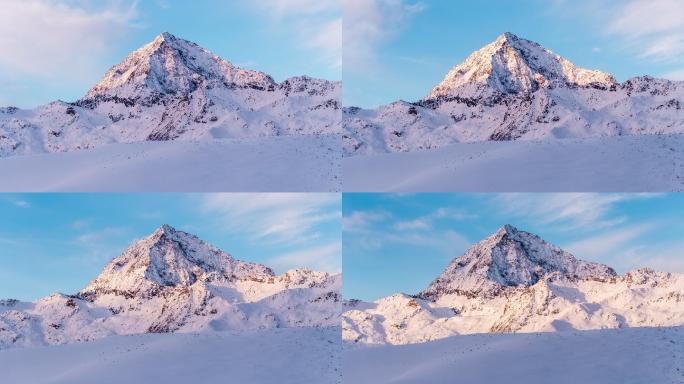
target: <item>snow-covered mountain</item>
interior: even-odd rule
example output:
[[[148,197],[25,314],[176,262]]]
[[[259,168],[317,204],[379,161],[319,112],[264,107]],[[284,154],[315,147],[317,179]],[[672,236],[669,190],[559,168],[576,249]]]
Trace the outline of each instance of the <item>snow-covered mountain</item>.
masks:
[[[415,295],[397,294],[369,303],[354,300],[347,302],[343,318],[343,338],[349,342],[376,344],[407,344],[439,339],[459,334],[580,330],[629,327],[684,326],[684,275],[640,269],[619,276],[610,268],[602,264],[578,260],[572,255],[532,234],[506,225],[491,236],[472,246],[464,255],[453,260],[442,274],[423,291]]]
[[[17,346],[50,345],[93,340],[112,335],[154,333],[216,331],[308,326],[339,326],[341,276],[304,269],[291,270],[277,277],[267,266],[236,260],[230,255],[192,235],[164,225],[149,236],[136,242],[104,268],[100,275],[75,295],[55,294],[32,303],[9,300],[0,301],[0,348]]]
[[[95,147],[110,143],[186,139],[236,138],[304,134],[338,133],[341,116],[339,102],[342,84],[304,76],[294,77],[278,83],[265,73],[240,68],[189,41],[178,38],[168,33],[162,33],[155,40],[130,54],[124,61],[110,69],[101,80],[81,99],[72,103],[58,101],[29,110],[23,110],[12,107],[0,108],[0,156],[75,150]]]
[[[492,43],[473,53],[462,63],[451,69],[442,82],[433,88],[424,99],[412,103],[399,101],[369,111],[355,107],[347,108],[343,111],[344,147],[346,155],[409,151],[435,148],[458,142],[553,139],[643,134],[684,133],[684,112],[681,107],[684,96],[684,83],[653,78],[648,76],[636,77],[619,84],[611,74],[577,67],[569,61],[536,43],[505,32]]]

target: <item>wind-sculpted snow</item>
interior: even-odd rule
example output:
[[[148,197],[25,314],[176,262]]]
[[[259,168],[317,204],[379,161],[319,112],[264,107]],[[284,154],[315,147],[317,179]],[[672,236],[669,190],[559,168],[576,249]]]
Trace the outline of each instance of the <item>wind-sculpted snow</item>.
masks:
[[[200,383],[291,384],[313,383],[320,384],[338,384],[342,382],[340,363],[341,348],[339,327],[323,327],[319,328],[297,328],[269,329],[251,332],[236,332],[181,334],[151,334],[111,337],[92,342],[54,346],[47,348],[17,348],[0,351],[0,364],[3,384],[122,384],[148,384],[153,383],[176,384]]]
[[[368,303],[353,300],[346,303],[343,318],[343,337],[346,342],[368,344],[407,344],[424,342],[461,334],[524,332],[543,332],[633,327],[676,326],[684,325],[684,275],[641,269],[629,272],[621,277],[605,265],[583,261],[534,235],[507,225],[491,236],[470,248],[463,256],[456,258],[428,288],[416,295],[397,294]]]
[[[86,150],[12,157],[0,159],[0,191],[9,192],[53,191],[68,192],[237,192],[304,192],[339,191],[341,187],[341,151],[339,134],[265,137],[261,138],[200,140],[181,140],[162,142],[119,143]]]
[[[72,103],[58,101],[30,110],[23,110],[11,107],[0,109],[0,156],[49,152],[58,152],[97,147],[105,144],[150,141],[253,137],[339,133],[341,114],[339,103],[342,84],[303,76],[294,77],[278,83],[264,73],[239,68],[191,42],[163,33],[152,42],[132,53],[121,63],[115,66],[81,99]]]
[[[55,294],[30,304],[11,300],[0,301],[0,348],[19,346],[50,345],[94,340],[108,336],[144,333],[201,332],[236,330],[253,330],[269,328],[338,326],[341,309],[340,298],[341,276],[299,268],[277,276],[263,265],[236,260],[230,255],[192,235],[164,225],[148,237],[134,243],[120,256],[112,260],[97,277],[80,292],[73,295]]]
[[[347,157],[342,160],[345,191],[406,192],[564,192],[590,191],[595,192],[653,192],[682,191],[684,187],[684,134],[666,135],[642,135],[558,140],[461,143],[448,145],[435,150]]]
[[[343,368],[345,382],[360,384],[420,384],[425,383],[442,384],[457,383],[480,384],[503,383],[548,384],[604,384],[649,383],[678,384],[684,382],[684,350],[680,347],[684,341],[684,327],[666,328],[640,328],[578,332],[511,334],[483,334],[453,337],[433,342],[402,346],[385,345],[368,348],[346,348],[343,352]]]
[[[684,112],[681,105],[684,98],[684,83],[643,76],[630,79],[620,84],[609,74],[577,67],[565,59],[531,41],[506,33],[491,44],[474,53],[463,63],[453,68],[440,83],[423,99],[413,103],[400,101],[371,110],[352,107],[343,110],[344,148],[346,156],[390,152],[403,152],[437,148],[450,144],[461,142],[556,139],[648,134],[684,133]]]

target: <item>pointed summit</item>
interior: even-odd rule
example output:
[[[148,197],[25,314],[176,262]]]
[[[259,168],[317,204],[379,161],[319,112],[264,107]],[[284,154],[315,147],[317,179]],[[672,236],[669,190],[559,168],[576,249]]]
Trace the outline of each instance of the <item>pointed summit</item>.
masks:
[[[236,260],[229,254],[195,236],[176,229],[169,225],[164,224],[147,237],[135,242],[121,255],[112,260],[103,270],[101,274],[81,292],[86,295],[95,295],[105,293],[120,293],[126,295],[144,294],[166,287],[189,286],[200,280],[223,280],[230,281],[242,279],[267,279],[274,276],[273,272],[263,265]]]
[[[156,236],[167,235],[167,236],[175,234],[177,231],[175,228],[170,225],[166,224],[162,224],[161,226],[156,229],[153,233],[153,236]]]
[[[454,96],[470,96],[488,91],[507,94],[528,93],[534,92],[540,88],[557,84],[573,86],[585,86],[596,84],[611,86],[616,84],[614,77],[604,72],[579,68],[564,58],[532,41],[521,38],[507,31],[501,35],[493,42],[473,53],[462,63],[451,69],[442,82],[430,92],[426,99]]]
[[[81,101],[82,103],[93,100],[112,101],[125,100],[129,103],[139,100],[154,100],[164,96],[186,96],[200,89],[210,89],[216,87],[239,88],[244,87],[268,89],[277,85],[271,77],[261,72],[241,69],[192,42],[177,37],[167,32],[163,32],[152,41],[129,55],[120,63],[111,68],[99,83],[92,88]]]
[[[497,292],[506,287],[530,286],[547,276],[554,274],[558,277],[570,279],[608,279],[616,276],[615,271],[605,265],[576,259],[573,255],[531,233],[519,230],[508,224],[500,228],[492,235],[469,248],[464,255],[453,260],[446,269],[420,296],[429,299],[434,299],[447,294],[476,294],[482,292]]]
[[[177,37],[174,35],[168,32],[162,32],[156,37],[155,41],[173,41],[177,40]]]

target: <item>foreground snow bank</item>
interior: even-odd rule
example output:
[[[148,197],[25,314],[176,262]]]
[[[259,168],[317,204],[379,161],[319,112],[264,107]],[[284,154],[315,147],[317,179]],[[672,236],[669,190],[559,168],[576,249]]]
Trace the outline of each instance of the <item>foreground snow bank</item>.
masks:
[[[402,384],[415,383],[448,384],[454,383],[475,384],[484,383],[568,384],[581,383],[592,384],[680,383],[684,382],[684,327],[670,328],[640,328],[578,332],[568,332],[533,334],[486,334],[467,336],[457,336],[442,340],[412,345],[372,347],[350,347],[343,352],[344,382],[359,384],[367,383],[380,384],[385,383]]]
[[[679,191],[684,189],[684,135],[641,135],[632,136],[544,141],[481,142],[455,144],[432,150],[378,155],[348,157],[343,159],[344,191],[401,191],[526,192],[574,192],[583,191],[600,192],[604,191],[645,192]]]
[[[340,347],[340,331],[338,327],[324,328],[288,328],[236,333],[176,334],[150,334],[130,336],[116,336],[93,342],[47,347],[17,349],[0,351],[1,382],[5,384],[24,383],[40,384],[117,383],[217,383],[319,383],[324,384],[341,382],[339,363]]]
[[[0,158],[0,191],[195,191],[199,192],[262,191],[298,192],[321,191],[337,191],[341,189],[340,170],[340,135],[310,135],[308,136],[270,137],[228,140],[147,142],[127,144],[115,144],[89,150],[39,155]]]

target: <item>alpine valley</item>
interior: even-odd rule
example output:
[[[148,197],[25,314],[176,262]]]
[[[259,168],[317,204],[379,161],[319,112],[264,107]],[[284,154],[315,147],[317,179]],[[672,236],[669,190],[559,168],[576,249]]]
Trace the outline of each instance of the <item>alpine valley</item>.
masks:
[[[287,375],[295,383],[316,378],[317,382],[332,383],[339,381],[338,355],[341,275],[296,268],[277,276],[267,266],[238,260],[193,235],[163,225],[149,236],[135,242],[119,256],[110,261],[100,275],[75,295],[54,294],[31,303],[12,300],[0,300],[0,350],[0,365],[10,368],[9,360],[18,359],[32,364],[12,364],[9,382],[88,382],[104,380],[105,372],[129,369],[139,363],[147,366],[141,372],[147,375],[169,376],[168,382],[175,382],[185,376],[219,379],[230,373],[246,382],[267,382],[276,376]],[[72,367],[70,363],[52,364],[56,356],[70,356],[84,363]],[[180,376],[167,370],[168,359],[185,368]],[[249,370],[249,364],[272,367],[263,371]],[[309,357],[305,366],[295,358],[300,352]],[[212,359],[217,361],[208,368],[205,364]],[[234,359],[235,364],[223,359]]]
[[[166,173],[181,172],[200,190],[231,190],[237,187],[228,188],[213,179],[225,179],[231,173],[231,164],[238,164],[236,171],[250,170],[254,173],[288,162],[294,174],[304,164],[315,162],[325,169],[313,173],[317,180],[311,188],[318,190],[339,189],[333,176],[337,169],[341,112],[339,105],[341,83],[301,76],[289,78],[279,83],[265,73],[240,68],[191,42],[176,37],[169,33],[162,33],[150,43],[135,51],[108,71],[99,83],[94,86],[80,99],[74,102],[57,101],[27,111],[12,107],[0,108],[0,157],[23,155],[52,154],[17,160],[11,167],[25,173],[39,173],[42,166],[56,162],[64,163],[68,178],[77,189],[90,189],[79,184],[80,178],[103,172],[117,179],[136,172],[146,174],[164,172],[163,166],[145,172],[150,159],[141,159],[138,152],[150,152],[152,157],[160,157],[158,149],[151,145],[139,145],[131,151],[124,143],[166,142],[164,158],[187,158],[196,163],[202,152],[194,149],[191,143],[210,141],[224,146],[227,154],[210,159],[226,168],[219,176],[191,179],[198,164],[188,167],[169,167]],[[239,145],[243,140],[262,141],[272,154],[243,160],[252,150],[250,146],[241,151]],[[21,189],[69,189],[69,185],[41,184],[41,177],[36,177],[35,185],[22,185]],[[10,170],[0,164],[0,170],[7,174],[2,185],[3,189],[12,189]],[[255,185],[251,189],[268,190],[292,189],[276,185]],[[70,152],[77,150],[87,150],[80,158],[56,152]],[[282,137],[296,137],[301,140],[293,142]],[[138,189],[148,189],[143,183],[138,185]],[[112,152],[108,147],[113,144],[118,144]],[[72,164],[77,159],[81,167]]]
[[[635,180],[640,190],[677,190],[683,188],[684,170],[678,165],[682,157],[681,135],[684,131],[684,83],[645,76],[632,78],[621,83],[608,73],[581,68],[538,44],[505,32],[493,42],[473,53],[462,63],[452,68],[441,83],[437,85],[422,99],[415,102],[398,101],[375,109],[345,108],[343,115],[344,138],[345,170],[345,190],[471,190],[460,175],[485,173],[490,176],[482,183],[491,191],[544,190],[566,191],[562,180],[581,181],[591,168],[589,179],[605,189],[630,190],[634,187],[625,180]],[[500,178],[492,163],[512,165],[504,173],[520,168],[515,174],[543,174],[537,179],[520,181],[520,185]],[[550,154],[559,148],[575,155],[557,160]],[[628,172],[621,166],[626,163],[643,165]],[[546,176],[548,167],[557,171],[551,181]],[[418,155],[405,153],[431,149],[428,154]],[[603,187],[600,180],[608,178],[613,182]],[[604,148],[599,154],[594,154],[596,144]],[[622,136],[635,136],[636,145]]]
[[[461,256],[453,260],[429,286],[416,294],[397,294],[371,302],[352,300],[346,302],[343,317],[343,338],[346,343],[344,369],[353,372],[351,381],[362,383],[414,383],[423,382],[446,383],[457,374],[467,383],[484,383],[502,380],[513,382],[546,383],[591,382],[596,383],[647,382],[679,383],[684,377],[681,344],[684,340],[684,275],[640,269],[620,275],[606,265],[584,261],[530,233],[506,224],[495,233],[471,247]],[[495,362],[502,364],[502,368],[490,369]],[[373,366],[365,366],[364,361],[373,361]]]

